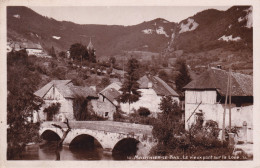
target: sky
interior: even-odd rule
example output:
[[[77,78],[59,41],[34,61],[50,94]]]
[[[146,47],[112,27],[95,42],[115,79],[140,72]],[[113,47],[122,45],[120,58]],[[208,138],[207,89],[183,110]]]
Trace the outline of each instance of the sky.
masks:
[[[38,13],[44,16],[51,17],[57,20],[62,21],[69,21],[80,24],[95,24],[118,25],[125,25],[125,26],[138,24],[143,22],[152,20],[158,18],[162,18],[172,22],[178,22],[192,16],[201,11],[208,9],[212,9],[212,8],[220,10],[226,10],[232,6],[135,6],[121,6],[123,7],[118,6],[106,7],[107,6],[77,7],[78,6],[63,7],[57,6],[59,7],[38,7],[34,6],[32,7],[28,6],[33,10]]]

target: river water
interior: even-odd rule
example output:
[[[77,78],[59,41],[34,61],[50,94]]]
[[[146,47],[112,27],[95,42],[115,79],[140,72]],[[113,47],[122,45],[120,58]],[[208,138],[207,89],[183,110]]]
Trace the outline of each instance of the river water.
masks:
[[[115,154],[112,157],[112,152],[108,152],[104,151],[101,147],[89,149],[79,148],[70,148],[66,146],[63,146],[61,150],[59,152],[60,156],[60,160],[126,160],[127,156],[123,153],[119,153]],[[22,155],[22,160],[56,160],[56,142],[48,142],[47,144],[43,145],[38,145],[38,144],[27,146],[25,150]]]

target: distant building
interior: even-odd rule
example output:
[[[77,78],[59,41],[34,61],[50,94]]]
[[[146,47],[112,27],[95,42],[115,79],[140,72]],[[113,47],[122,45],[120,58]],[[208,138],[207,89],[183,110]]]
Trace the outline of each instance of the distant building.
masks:
[[[67,59],[71,58],[70,51],[71,50],[67,50],[66,53],[66,58],[69,58]]]
[[[29,56],[33,55],[38,56],[44,55],[44,52],[40,44],[26,43],[22,43],[22,47],[25,48],[28,55]]]
[[[204,121],[208,120],[212,120],[217,122],[220,128],[222,128],[224,107],[225,101],[225,95],[227,90],[227,86],[228,78],[229,73],[225,71],[218,68],[210,68],[184,87],[185,93],[185,128],[187,129],[195,122],[197,117],[201,114],[204,119]],[[231,75],[232,86],[231,101],[231,125],[238,128],[242,129],[246,124],[248,132],[247,130],[246,132],[240,131],[240,137],[247,137],[248,141],[252,141],[253,119],[253,76],[247,75],[232,72]],[[227,127],[229,124],[229,111],[227,105],[226,109],[225,126]],[[192,112],[196,109],[195,113]]]
[[[44,122],[47,118],[47,114],[42,111],[47,107],[51,105],[53,103],[60,103],[61,105],[59,112],[53,118],[53,120],[58,121],[63,121],[66,117],[70,120],[75,120],[74,114],[73,111],[73,100],[78,96],[82,96],[89,100],[90,100],[91,104],[95,104],[95,102],[98,98],[94,90],[88,87],[74,86],[71,81],[72,80],[53,80],[34,93],[35,95],[40,97],[43,98],[44,102],[40,110],[36,115],[38,115],[40,120]]]
[[[92,43],[91,39],[90,37],[90,41],[87,47],[88,53],[90,55],[95,55],[95,51],[96,51]]]
[[[163,80],[156,76],[145,75],[138,80],[139,85],[140,83],[140,87],[139,91],[141,92],[141,96],[139,99],[139,101],[135,102],[130,105],[130,113],[132,113],[133,109],[137,110],[141,107],[145,107],[149,109],[152,114],[152,116],[158,116],[156,115],[162,111],[159,109],[159,105],[161,102],[161,98],[164,96],[170,96],[174,99],[173,100],[179,103],[179,95],[166,83]],[[122,111],[127,112],[129,112],[129,107],[128,103],[122,104],[124,103],[121,103],[121,107]]]

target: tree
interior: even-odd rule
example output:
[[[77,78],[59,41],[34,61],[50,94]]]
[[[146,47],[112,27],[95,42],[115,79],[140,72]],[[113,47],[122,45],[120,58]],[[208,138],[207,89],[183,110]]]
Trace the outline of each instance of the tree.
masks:
[[[111,56],[109,60],[111,64],[111,67],[115,67],[114,66],[116,62],[116,60],[114,56],[112,56],[112,58]]]
[[[167,78],[169,78],[167,73],[163,70],[162,69],[159,73],[159,78],[160,78],[166,82],[168,82],[169,79]]]
[[[178,61],[177,59],[176,64],[177,68],[179,72],[179,73],[176,78],[175,81],[177,90],[180,92],[181,92],[183,87],[188,84],[191,80],[191,79],[189,75],[188,69],[185,61],[184,60],[180,60]]]
[[[70,48],[70,54],[72,59],[74,60],[78,60],[80,61],[82,59],[89,60],[89,57],[86,47],[79,43],[74,43],[76,44],[72,44]]]
[[[166,152],[172,148],[176,147],[176,140],[175,135],[179,135],[183,132],[185,131],[184,128],[184,123],[181,119],[182,115],[181,108],[177,105],[179,104],[170,97],[172,96],[166,96],[161,99],[161,103],[159,105],[162,112],[162,114],[158,116],[158,120],[153,124],[153,128],[152,133],[154,137],[158,139],[158,143],[157,147],[162,148],[161,151]]]
[[[91,62],[96,63],[96,58],[95,49],[89,49],[88,51],[89,59],[87,59]]]
[[[148,117],[151,113],[149,109],[144,107],[140,107],[137,112],[138,112],[140,116]]]
[[[33,94],[37,87],[40,82],[39,74],[30,70],[28,66],[30,65],[26,51],[22,50],[23,51],[13,52],[9,53],[7,57],[7,122],[8,126],[7,131],[7,159],[20,159],[22,151],[24,150],[26,144],[30,142],[35,142],[39,139],[38,134],[39,124],[32,122],[33,111],[38,111],[43,101],[38,97]]]
[[[66,58],[66,53],[64,51],[60,51],[62,52],[59,52],[59,57],[64,58]]]
[[[49,55],[53,57],[54,58],[56,58],[56,55],[54,47],[52,46],[49,52]]]
[[[130,111],[130,104],[139,100],[139,97],[141,97],[140,92],[139,90],[138,92],[139,87],[139,83],[137,81],[139,78],[139,62],[134,58],[132,58],[128,61],[127,66],[127,72],[126,77],[121,89],[119,90],[123,92],[119,98],[119,101],[125,103],[129,102],[129,113]]]
[[[106,77],[104,77],[103,79],[102,77],[100,84],[102,88],[103,88],[109,85],[110,83],[110,79]]]
[[[86,98],[83,96],[79,95],[75,95],[75,97],[73,101],[73,110],[74,116],[77,121],[97,120],[105,120],[104,118],[99,116],[94,112],[93,107],[90,100]]]
[[[71,130],[71,127],[70,127],[68,119],[65,120],[67,121],[62,123],[66,124],[67,128],[66,132],[61,126],[56,124],[52,124],[53,126],[60,129],[63,134],[62,137],[58,142],[56,146],[56,151],[55,149],[56,156],[56,160],[60,160],[60,153],[62,146],[63,143],[68,134]]]

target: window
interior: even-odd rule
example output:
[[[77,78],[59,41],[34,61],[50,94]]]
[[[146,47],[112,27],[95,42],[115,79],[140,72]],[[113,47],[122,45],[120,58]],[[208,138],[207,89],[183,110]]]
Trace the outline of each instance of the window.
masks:
[[[105,117],[108,117],[108,113],[110,112],[105,112]]]

